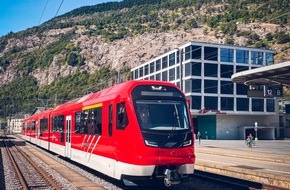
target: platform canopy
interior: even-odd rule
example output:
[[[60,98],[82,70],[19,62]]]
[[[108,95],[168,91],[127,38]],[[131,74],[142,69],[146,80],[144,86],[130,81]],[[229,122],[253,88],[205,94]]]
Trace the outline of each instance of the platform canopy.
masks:
[[[260,85],[278,85],[289,86],[290,88],[290,61],[289,61],[281,63],[267,66],[244,71],[233,74],[231,78],[233,82],[243,84],[250,86],[251,85],[255,86]]]

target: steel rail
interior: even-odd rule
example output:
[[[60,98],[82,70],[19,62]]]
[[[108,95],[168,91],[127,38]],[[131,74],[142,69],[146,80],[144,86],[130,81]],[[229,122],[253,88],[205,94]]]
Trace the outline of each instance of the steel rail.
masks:
[[[20,169],[15,160],[10,150],[9,149],[7,144],[5,140],[2,140],[4,145],[5,145],[5,148],[10,159],[15,171],[17,176],[19,180],[21,185],[22,185],[23,189],[24,190],[28,190],[29,188],[27,183],[23,175],[20,170]]]
[[[46,172],[41,169],[40,168],[37,164],[35,164],[29,156],[23,151],[12,142],[15,146],[15,147],[25,158],[38,172],[55,190],[60,190],[63,188],[59,187],[59,186]]]

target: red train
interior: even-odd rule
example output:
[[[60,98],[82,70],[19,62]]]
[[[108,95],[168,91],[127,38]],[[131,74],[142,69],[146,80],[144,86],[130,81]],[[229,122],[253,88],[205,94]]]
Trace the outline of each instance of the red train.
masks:
[[[113,86],[98,92],[89,94],[73,101],[68,102],[51,109],[33,115],[23,121],[23,128],[22,135],[25,140],[82,164],[114,178],[130,182],[136,179],[157,179],[164,178],[165,185],[178,184],[185,177],[194,172],[194,165],[195,161],[194,148],[193,131],[186,99],[183,93],[173,84],[167,82],[155,81],[146,81],[130,81]]]

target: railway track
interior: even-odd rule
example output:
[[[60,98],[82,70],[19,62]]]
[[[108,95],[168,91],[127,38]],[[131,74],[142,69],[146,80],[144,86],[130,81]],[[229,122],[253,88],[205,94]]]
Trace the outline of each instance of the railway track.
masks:
[[[4,146],[6,151],[3,155],[10,160],[8,162],[12,165],[12,169],[15,173],[15,175],[11,175],[13,179],[9,179],[13,182],[9,185],[14,189],[22,189],[26,190],[31,189],[53,189],[58,190],[62,189],[52,178],[51,176],[50,176],[37,165],[34,162],[31,158],[12,141],[8,138],[2,138],[2,146]]]

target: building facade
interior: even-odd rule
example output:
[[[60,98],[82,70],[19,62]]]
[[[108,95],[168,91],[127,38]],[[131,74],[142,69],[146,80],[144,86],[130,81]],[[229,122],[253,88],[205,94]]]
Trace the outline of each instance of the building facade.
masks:
[[[9,133],[18,134],[20,134],[22,130],[22,120],[24,119],[18,118],[9,118],[11,119],[7,119],[7,125],[8,127],[6,131]]]
[[[264,49],[225,45],[196,42],[191,42],[170,51],[132,69],[132,78],[135,80],[159,80],[172,82],[178,86],[183,90],[186,96],[190,101],[190,109],[195,128],[195,133],[200,130],[202,138],[213,139],[244,139],[247,134],[251,133],[261,139],[274,139],[279,138],[279,121],[277,100],[273,98],[251,98],[247,96],[249,86],[241,84],[236,84],[231,81],[231,77],[234,73],[273,64],[274,62],[274,51]],[[256,121],[258,124],[257,135],[254,126]]]

